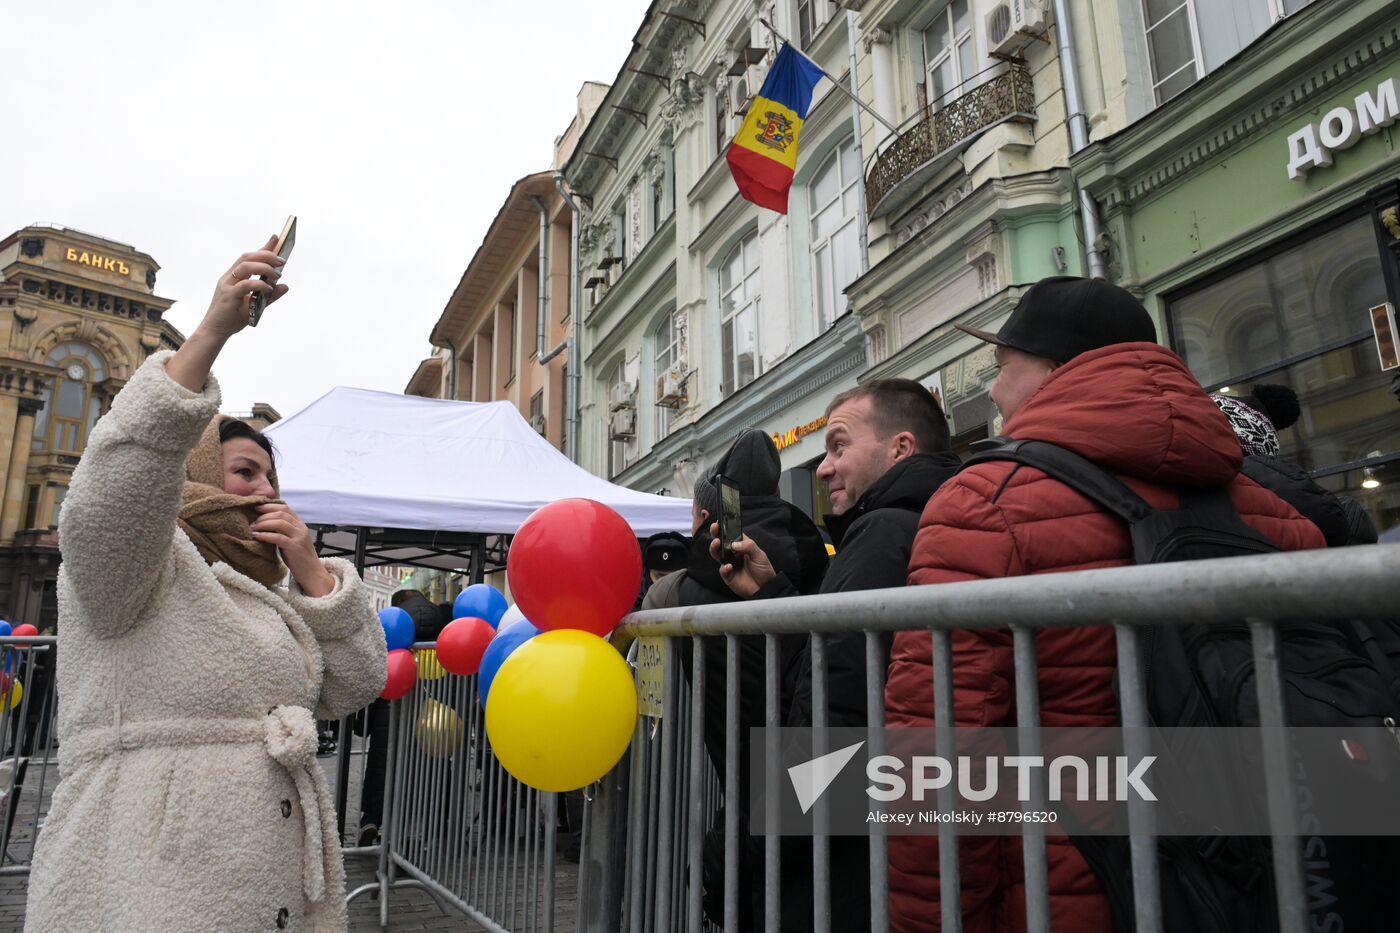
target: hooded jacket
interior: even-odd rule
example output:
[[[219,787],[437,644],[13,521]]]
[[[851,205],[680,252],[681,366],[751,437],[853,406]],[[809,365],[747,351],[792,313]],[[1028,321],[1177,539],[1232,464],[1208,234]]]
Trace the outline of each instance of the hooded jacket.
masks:
[[[166,352],[153,354],[124,387],[94,430],[73,479],[60,519],[58,722],[61,777],[34,854],[25,927],[35,933],[254,930],[342,933],[346,928],[343,868],[335,814],[317,754],[316,718],[339,718],[365,705],[383,688],[386,642],[365,588],[349,563],[333,558],[322,562],[335,581],[331,594],[312,598],[291,579],[285,586],[264,586],[223,563],[208,564],[176,523],[188,454],[219,407],[219,390],[212,376],[202,394],[190,392],[168,377]]]
[[[1272,493],[1240,473],[1243,452],[1227,421],[1177,356],[1156,344],[1131,342],[1083,353],[1055,371],[1006,424],[1007,436],[1057,443],[1107,468],[1156,508],[1177,508],[1176,486],[1225,486],[1242,519],[1286,551],[1324,546],[1319,529]],[[972,465],[942,487],[925,509],[914,545],[908,582],[928,584],[1119,566],[1132,562],[1127,526],[1065,485],[1029,466],[998,461]],[[1037,636],[1041,723],[1046,727],[1114,725],[1119,721],[1114,689],[1117,650],[1110,627],[1048,629]],[[1017,837],[965,837],[961,840],[964,929],[968,933],[998,933],[1026,929],[1021,847]],[[956,725],[999,726],[1014,723],[1014,671],[1009,631],[964,630],[953,633]],[[896,933],[939,930],[938,850],[935,836],[892,836],[889,841],[891,930]],[[1047,837],[1051,927],[1081,933],[1107,933],[1112,929],[1108,906],[1089,868],[1066,836]],[[887,723],[896,726],[929,726],[933,718],[931,640],[927,632],[909,631],[895,636],[886,692]]]

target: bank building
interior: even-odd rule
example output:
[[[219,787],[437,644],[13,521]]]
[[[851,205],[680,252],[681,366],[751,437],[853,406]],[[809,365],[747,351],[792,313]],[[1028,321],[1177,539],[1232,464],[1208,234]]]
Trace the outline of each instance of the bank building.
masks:
[[[154,293],[159,267],[152,257],[127,244],[56,225],[33,224],[0,239],[0,492],[0,616],[14,624],[28,622],[43,630],[52,628],[57,618],[56,578],[59,561],[57,525],[69,483],[92,429],[123,385],[152,351],[180,346],[184,336],[164,319],[173,302]]]

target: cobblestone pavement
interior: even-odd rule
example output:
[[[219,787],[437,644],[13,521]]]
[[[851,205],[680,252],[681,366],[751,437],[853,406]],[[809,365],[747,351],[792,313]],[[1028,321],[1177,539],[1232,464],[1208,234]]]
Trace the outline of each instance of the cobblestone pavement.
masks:
[[[443,911],[430,894],[418,887],[395,888],[390,897],[390,916],[387,930],[396,933],[451,930],[471,933],[484,929],[453,908]],[[19,933],[23,930],[27,875],[0,875],[0,933]],[[556,870],[556,910],[554,930],[573,931],[577,865],[558,860]],[[21,797],[10,840],[8,866],[16,858],[27,862],[32,844],[36,812],[32,802]],[[354,933],[380,932],[378,900],[367,894],[356,899],[350,906],[350,930]],[[375,880],[376,859],[366,855],[346,856],[347,892]],[[31,766],[25,784],[35,789],[42,772],[44,788],[38,813],[46,812],[57,770],[51,765],[47,772]],[[351,767],[350,800],[358,799],[359,767]],[[329,757],[320,760],[333,786],[335,758]],[[352,834],[357,830],[353,815],[348,828]]]

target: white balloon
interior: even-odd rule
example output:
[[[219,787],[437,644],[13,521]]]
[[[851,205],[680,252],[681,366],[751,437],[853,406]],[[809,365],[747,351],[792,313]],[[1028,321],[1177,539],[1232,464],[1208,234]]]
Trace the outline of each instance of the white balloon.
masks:
[[[498,623],[497,630],[499,631],[504,629],[512,623],[516,621],[525,619],[523,612],[519,609],[518,605],[512,604],[508,608]]]

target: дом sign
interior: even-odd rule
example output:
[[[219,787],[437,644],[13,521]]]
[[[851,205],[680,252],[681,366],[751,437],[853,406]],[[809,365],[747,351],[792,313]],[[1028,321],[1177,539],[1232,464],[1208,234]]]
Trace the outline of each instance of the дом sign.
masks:
[[[1329,166],[1333,163],[1331,152],[1354,146],[1362,136],[1373,134],[1395,122],[1400,113],[1397,91],[1397,79],[1392,77],[1381,83],[1374,93],[1364,92],[1355,98],[1352,106],[1341,106],[1327,112],[1319,122],[1307,125],[1288,136],[1289,158],[1287,169],[1290,179],[1303,180],[1311,169]]]

